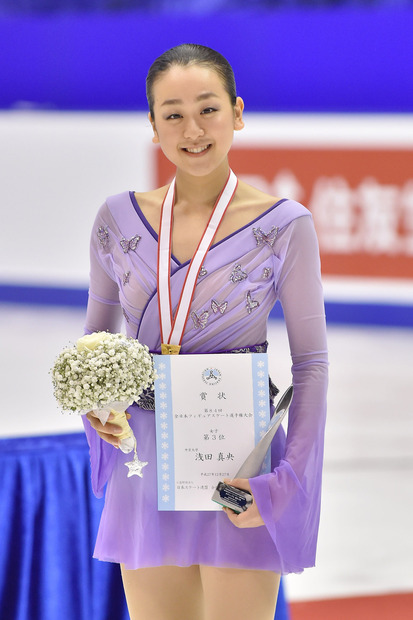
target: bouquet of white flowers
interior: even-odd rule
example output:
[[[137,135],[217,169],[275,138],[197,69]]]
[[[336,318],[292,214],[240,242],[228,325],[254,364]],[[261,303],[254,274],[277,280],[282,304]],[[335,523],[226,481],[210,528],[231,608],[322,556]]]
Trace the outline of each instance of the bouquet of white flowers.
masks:
[[[120,334],[113,334],[106,332],[96,332],[79,339],[75,346],[66,348],[59,354],[51,371],[55,398],[62,409],[84,414],[91,410],[95,411],[103,425],[112,412],[115,418],[110,421],[122,427],[122,432],[118,435],[121,440],[120,449],[127,454],[134,450],[134,460],[126,464],[129,468],[128,477],[135,474],[142,477],[142,469],[147,463],[139,461],[136,449],[136,440],[127,420],[125,412],[126,408],[136,401],[145,389],[153,386],[155,375],[152,358],[147,347],[141,344],[136,340]]]

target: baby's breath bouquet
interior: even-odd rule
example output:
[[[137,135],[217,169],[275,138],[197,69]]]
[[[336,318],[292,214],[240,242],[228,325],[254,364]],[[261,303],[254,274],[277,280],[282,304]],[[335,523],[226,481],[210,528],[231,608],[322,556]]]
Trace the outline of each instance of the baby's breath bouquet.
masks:
[[[136,440],[127,420],[125,412],[126,408],[136,401],[145,389],[153,386],[155,376],[152,358],[147,347],[132,338],[128,338],[122,334],[113,334],[106,332],[96,332],[79,339],[75,346],[65,348],[58,356],[51,371],[55,398],[62,409],[83,414],[93,410],[104,425],[111,413],[115,414],[112,422],[122,427],[122,432],[118,435],[121,440],[120,449],[127,454],[134,450],[134,460],[126,465],[130,468],[128,476],[135,474],[142,476],[142,467],[147,464],[138,460],[136,449]]]

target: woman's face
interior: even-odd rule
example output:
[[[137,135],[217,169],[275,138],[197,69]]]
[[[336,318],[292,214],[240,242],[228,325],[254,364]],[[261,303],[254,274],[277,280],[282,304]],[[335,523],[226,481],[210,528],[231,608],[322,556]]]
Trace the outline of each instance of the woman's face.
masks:
[[[154,107],[154,119],[149,116],[154,132],[153,142],[159,143],[166,157],[182,171],[198,176],[209,174],[218,168],[223,164],[227,165],[227,155],[232,143],[234,130],[242,129],[244,125],[242,120],[243,100],[238,97],[235,107],[231,103],[230,98],[221,78],[214,70],[198,65],[180,66],[174,65],[156,80],[153,87]]]

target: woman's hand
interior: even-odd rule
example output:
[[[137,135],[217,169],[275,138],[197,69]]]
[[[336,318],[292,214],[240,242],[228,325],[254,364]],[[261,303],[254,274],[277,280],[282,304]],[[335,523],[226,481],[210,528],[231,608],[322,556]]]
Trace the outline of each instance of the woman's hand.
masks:
[[[238,528],[253,528],[265,525],[256,505],[255,501],[253,501],[252,505],[245,511],[238,514],[229,508],[225,507],[223,509],[226,513],[230,521]],[[247,491],[252,494],[250,485],[248,479],[226,479],[223,481],[242,490]]]
[[[110,423],[112,422],[109,421],[115,417],[111,412],[109,416],[108,420],[104,426],[102,423],[94,412],[95,411],[89,411],[86,415],[86,417],[89,421],[91,425],[96,431],[99,437],[105,441],[112,445],[118,449],[121,441],[116,435],[122,433],[122,429],[119,425]],[[128,413],[126,413],[126,418],[130,419],[131,415]]]

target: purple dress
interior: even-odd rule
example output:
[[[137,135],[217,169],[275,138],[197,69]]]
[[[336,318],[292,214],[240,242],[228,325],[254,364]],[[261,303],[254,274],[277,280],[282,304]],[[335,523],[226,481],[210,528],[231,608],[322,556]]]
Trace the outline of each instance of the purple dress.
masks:
[[[272,472],[249,480],[265,527],[237,529],[223,512],[163,512],[157,510],[155,414],[134,405],[129,409],[131,426],[137,439],[139,458],[149,462],[142,479],[136,476],[128,478],[124,463],[131,458],[101,440],[84,418],[90,448],[93,491],[100,498],[107,482],[104,506],[94,554],[97,559],[125,564],[128,569],[166,565],[188,566],[198,564],[222,567],[265,569],[283,573],[297,572],[314,565],[319,520],[324,428],[326,407],[327,367],[326,331],[317,239],[309,210],[294,201],[282,200],[247,225],[211,247],[201,270],[191,308],[195,315],[209,311],[205,327],[190,317],[182,340],[182,353],[215,352],[259,344],[265,342],[268,314],[278,298],[283,306],[291,353],[294,395],[289,414],[287,438],[281,428],[272,443]],[[126,192],[109,198],[99,211],[92,231],[90,288],[86,325],[87,333],[99,330],[119,331],[123,311],[127,335],[137,338],[154,352],[160,352],[160,333],[156,282],[157,260],[157,235],[145,218],[132,193]],[[189,262],[182,264],[172,256],[171,281],[172,309],[176,308]],[[212,298],[219,304],[228,303],[224,313],[211,311]]]

